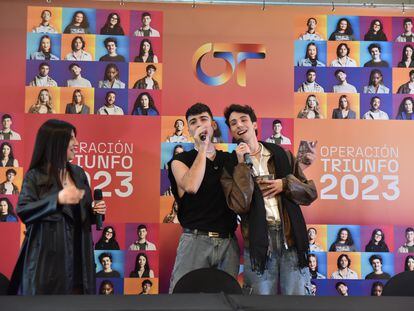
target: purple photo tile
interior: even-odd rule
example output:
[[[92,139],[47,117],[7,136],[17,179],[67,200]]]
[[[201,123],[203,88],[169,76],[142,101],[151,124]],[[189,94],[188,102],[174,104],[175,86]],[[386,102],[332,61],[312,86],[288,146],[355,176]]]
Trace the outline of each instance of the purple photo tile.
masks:
[[[406,42],[397,42],[393,43],[393,53],[392,51],[393,56],[392,67],[397,67],[404,68],[402,63],[400,66],[398,66],[400,62],[403,63],[403,52],[404,48],[406,45],[411,47],[411,50],[414,51],[414,43]]]
[[[134,62],[136,57],[139,55],[140,48],[142,40],[149,40],[153,51],[153,54],[157,57],[158,63],[162,63],[163,61],[162,44],[162,38],[158,37],[135,37],[135,36],[130,38],[130,49],[129,53],[130,57],[130,62]]]
[[[379,282],[381,282],[383,285],[384,287],[387,282],[387,280],[363,280],[361,284],[361,295],[364,296],[371,296],[372,287],[374,283]]]
[[[360,97],[360,118],[362,119],[364,114],[370,110],[370,102],[373,97],[379,97],[381,101],[380,102],[380,110],[386,112],[391,119],[392,115],[392,95],[388,94],[361,94]]]
[[[68,70],[67,67],[66,62],[58,61],[29,60],[26,63],[26,86],[29,86],[33,80],[39,73],[39,68],[42,63],[47,63],[49,66],[49,77],[57,82],[57,86],[67,86],[67,81],[62,74],[62,72]]]
[[[359,90],[360,93],[364,93],[364,87],[369,85],[370,78],[371,72],[375,71],[374,72],[379,70],[382,74],[383,76],[383,80],[384,86],[386,86],[389,90],[389,94],[393,93],[392,92],[392,69],[390,68],[361,68],[360,71],[359,75],[359,79],[362,84],[360,85],[362,86]]]
[[[105,281],[109,281],[112,283],[114,290],[114,295],[122,295],[123,293],[124,283],[124,279],[122,278],[97,278],[96,281],[96,294],[99,295],[100,295],[100,287],[102,282]]]
[[[126,251],[125,254],[125,274],[124,272],[125,277],[130,277],[130,272],[134,271],[136,259],[138,254],[143,253],[147,256],[149,265],[151,270],[154,272],[154,277],[156,278],[158,277],[159,267],[159,251]]]
[[[392,105],[393,109],[392,116],[391,118],[396,120],[399,113],[399,109],[400,105],[404,105],[403,101],[404,101],[405,98],[411,98],[414,104],[414,96],[409,94],[394,94],[393,97],[393,101]]]
[[[388,247],[389,251],[392,252],[394,251],[394,233],[393,226],[389,225],[373,225],[369,226],[361,226],[361,251],[365,251],[365,249],[369,242],[371,238],[372,234],[375,229],[380,229],[383,231],[384,237],[384,241]]]
[[[411,225],[403,226],[395,226],[394,229],[394,233],[395,249],[395,253],[397,253],[399,252],[399,248],[405,244],[406,242],[406,235],[405,230],[408,228],[414,228],[414,224],[409,224]]]
[[[97,34],[101,34],[101,29],[105,24],[110,13],[116,13],[119,15],[120,19],[120,25],[124,31],[124,35],[129,35],[130,21],[130,15],[128,10],[104,10],[98,9],[96,12],[96,26]]]
[[[329,279],[331,280],[316,280],[317,288],[317,296],[342,296],[337,292],[336,287],[336,283],[341,282],[345,283],[348,288],[348,295],[351,296],[364,296],[361,289],[362,289],[362,284],[366,281],[362,280],[333,280]]]
[[[393,41],[392,30],[392,19],[391,17],[387,17],[381,16],[380,17],[374,16],[362,16],[359,18],[360,24],[360,37],[362,42],[362,40],[366,41],[370,41],[364,38],[367,32],[369,31],[371,23],[374,20],[380,20],[383,26],[383,31],[386,36],[388,42],[389,41]]]
[[[125,249],[124,248],[125,240],[125,224],[121,223],[110,223],[104,222],[102,227],[103,229],[108,226],[110,226],[114,229],[116,237],[115,237],[121,250]],[[92,227],[93,241],[95,245],[98,242],[101,237],[103,233],[103,230],[97,231],[95,225],[93,225]]]
[[[407,258],[408,257],[412,258],[414,255],[413,253],[404,253],[406,254],[400,253],[395,253],[394,258],[394,264],[395,274],[397,274],[405,271],[405,262]]]
[[[312,69],[316,71],[316,83],[318,83],[324,90],[324,92],[331,92],[327,88],[328,83],[327,82],[328,79],[327,74],[327,68],[323,67],[311,67],[313,68],[305,67],[298,67],[296,66],[294,70],[295,70],[294,87],[294,92],[297,92],[299,87],[301,87],[302,83],[306,81],[306,73],[307,71]]]
[[[61,61],[60,68],[59,66],[60,71],[55,73],[55,77],[59,78],[59,81],[63,80],[63,86],[67,86],[67,80],[72,79],[72,74],[69,68],[72,64],[77,64],[81,69],[81,76],[86,79],[89,80],[92,86],[97,85],[97,81],[99,77],[98,77],[96,72],[97,68],[98,62],[88,61],[83,61],[79,62],[73,61]]]
[[[329,67],[328,69],[327,67],[327,72],[326,83],[327,87],[324,92],[329,92],[333,93],[333,86],[338,84],[338,82],[335,76],[335,72],[338,70],[341,70],[345,72],[347,76],[346,81],[347,79],[347,82],[355,87],[358,93],[362,93],[363,89],[364,84],[367,82],[360,79],[361,72],[365,69],[363,68],[339,68]]]
[[[121,82],[125,83],[125,89],[129,88],[128,87],[129,68],[128,63],[120,62],[109,63],[107,62],[95,62],[95,76],[96,78],[94,82],[95,84],[91,85],[95,88],[98,88],[99,84],[99,81],[103,81],[105,76],[106,67],[111,64],[112,66],[113,64],[118,68],[119,72],[119,78]]]
[[[151,16],[151,20],[150,27],[158,31],[161,38],[163,35],[163,12],[159,11],[130,11],[130,36],[135,36],[134,33],[138,29],[142,26],[142,14],[148,12]]]
[[[411,19],[412,21],[412,23],[414,23],[413,19],[411,17],[393,17],[392,20],[392,37],[390,41],[396,41],[397,37],[404,33],[404,20],[407,18]]]
[[[286,137],[290,140],[291,144],[285,144],[281,146],[288,149],[293,152],[294,140],[294,120],[289,118],[280,118],[274,117],[276,118],[261,118],[261,133],[260,138],[262,141],[266,141],[273,133],[273,121],[277,119],[277,120],[281,121],[282,127],[282,129],[281,134]]]
[[[135,103],[138,97],[141,93],[148,93],[152,98],[154,102],[154,104],[160,116],[161,114],[162,116],[162,103],[161,99],[162,99],[161,95],[162,91],[160,90],[147,90],[133,89],[129,89],[128,92],[128,114],[133,114],[133,109],[135,105]]]
[[[170,188],[171,184],[168,177],[168,170],[166,169],[162,169],[160,172],[160,178],[161,182],[160,187],[160,195],[164,195],[169,188]]]
[[[97,112],[101,107],[105,105],[106,94],[109,92],[112,92],[116,94],[115,105],[123,109],[124,114],[127,114],[128,102],[128,91],[124,89],[95,89],[95,96],[94,113],[97,114]]]
[[[125,229],[126,234],[125,243],[125,249],[129,251],[129,246],[133,244],[137,239],[137,229],[139,225],[145,225],[147,229],[147,238],[146,236],[147,241],[153,243],[158,250],[159,242],[159,224],[151,223],[127,223]],[[153,251],[149,251],[147,252],[151,252]]]

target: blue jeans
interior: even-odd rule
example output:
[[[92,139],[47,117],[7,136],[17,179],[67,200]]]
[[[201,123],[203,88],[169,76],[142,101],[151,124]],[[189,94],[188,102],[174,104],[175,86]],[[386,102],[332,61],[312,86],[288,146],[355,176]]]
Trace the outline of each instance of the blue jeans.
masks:
[[[298,259],[296,249],[286,249],[284,244],[283,231],[281,226],[269,226],[269,232],[271,247],[272,251],[268,263],[267,268],[261,276],[251,270],[250,258],[248,249],[244,249],[244,288],[252,294],[267,295],[275,295],[279,293],[279,287],[281,295],[308,295],[310,292],[310,273],[307,267],[300,269],[298,265]]]
[[[236,237],[230,238],[214,238],[203,235],[199,235],[191,233],[182,233],[177,250],[176,258],[170,282],[169,292],[172,293],[175,285],[179,279],[189,272],[197,269],[213,267],[225,271],[237,279],[239,268],[239,262],[240,252]]]

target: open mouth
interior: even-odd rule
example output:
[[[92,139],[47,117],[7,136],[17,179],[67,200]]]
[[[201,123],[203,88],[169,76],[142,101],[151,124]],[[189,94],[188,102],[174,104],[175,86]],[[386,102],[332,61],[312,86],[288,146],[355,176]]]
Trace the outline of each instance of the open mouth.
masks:
[[[246,133],[248,131],[246,130],[240,130],[242,131],[238,131],[237,134],[241,136],[242,135]]]

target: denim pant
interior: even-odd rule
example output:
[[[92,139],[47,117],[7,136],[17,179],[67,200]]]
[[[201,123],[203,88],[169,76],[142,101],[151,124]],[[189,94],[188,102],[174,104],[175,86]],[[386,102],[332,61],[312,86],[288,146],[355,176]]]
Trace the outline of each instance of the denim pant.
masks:
[[[232,276],[237,279],[239,268],[239,262],[240,252],[236,237],[230,238],[214,238],[203,235],[199,235],[191,233],[183,233],[180,238],[175,262],[170,282],[169,292],[172,293],[175,285],[179,279],[189,272],[197,269],[213,267],[224,271],[228,273]]]
[[[300,269],[298,265],[298,259],[296,249],[285,249],[282,227],[280,226],[269,226],[269,234],[272,251],[268,263],[267,268],[261,276],[251,270],[250,258],[248,249],[244,249],[244,288],[253,294],[266,295],[274,295],[279,294],[278,287],[282,295],[308,295],[310,292],[310,273],[307,267]]]

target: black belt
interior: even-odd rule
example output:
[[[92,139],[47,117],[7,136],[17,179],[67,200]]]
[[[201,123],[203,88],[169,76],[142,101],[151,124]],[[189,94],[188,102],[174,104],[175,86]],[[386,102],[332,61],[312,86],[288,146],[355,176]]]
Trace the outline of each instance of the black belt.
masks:
[[[213,238],[232,238],[234,237],[234,233],[223,233],[207,231],[204,231],[196,229],[192,230],[193,229],[184,228],[183,231],[183,233],[188,233],[198,235],[207,236]]]

